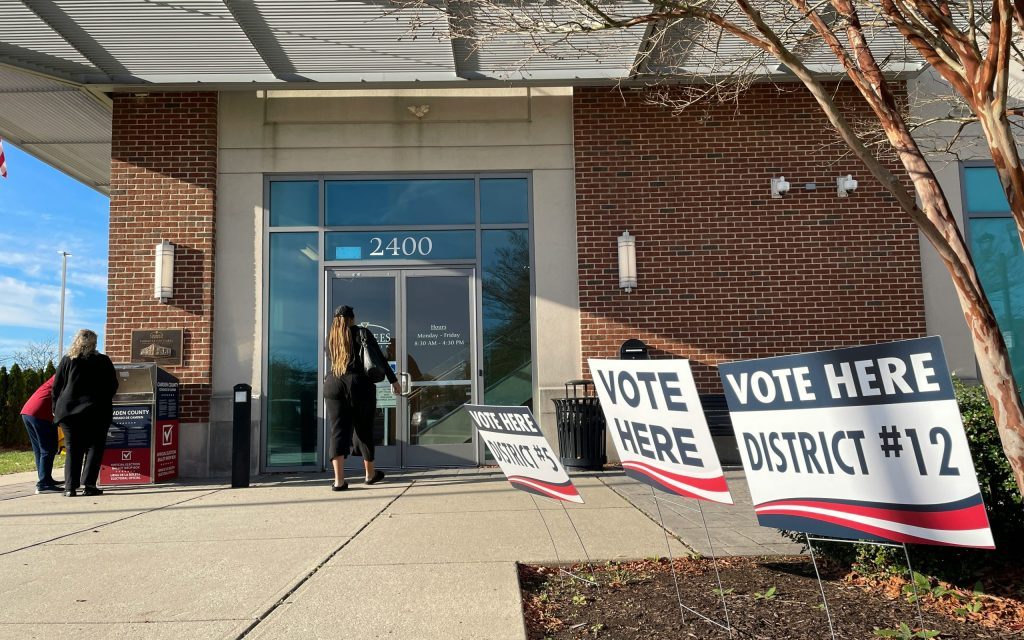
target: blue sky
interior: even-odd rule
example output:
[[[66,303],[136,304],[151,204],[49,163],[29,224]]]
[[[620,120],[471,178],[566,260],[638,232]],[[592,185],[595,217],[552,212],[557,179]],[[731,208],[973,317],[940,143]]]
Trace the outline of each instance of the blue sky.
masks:
[[[61,266],[60,250],[69,251],[65,315],[65,348],[78,328],[90,328],[103,335],[106,313],[109,202],[107,197],[52,168],[4,140],[3,146],[7,161],[8,178],[0,178],[0,358],[22,349],[30,342],[57,341],[59,321]]]

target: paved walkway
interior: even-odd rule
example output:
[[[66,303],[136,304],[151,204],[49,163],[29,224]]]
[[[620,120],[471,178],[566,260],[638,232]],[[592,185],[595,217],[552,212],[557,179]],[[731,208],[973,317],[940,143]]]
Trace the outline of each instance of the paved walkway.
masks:
[[[251,488],[234,490],[218,484],[192,483],[109,489],[103,497],[66,499],[58,494],[32,496],[31,473],[0,478],[0,638],[307,638],[524,639],[515,562],[583,561],[587,551],[592,559],[637,558],[666,555],[666,532],[598,478],[587,475],[576,480],[586,504],[562,507],[509,488],[499,473],[475,469],[398,474],[373,487],[353,483],[349,493],[331,493],[325,476],[262,477]],[[684,554],[687,548],[672,539],[673,554]]]
[[[658,491],[659,500],[656,504],[650,487],[619,474],[602,474],[603,482],[659,523],[663,517],[665,527],[694,550],[706,556],[713,552],[719,556],[795,555],[800,553],[802,546],[785,538],[775,529],[759,527],[753,510],[751,497],[742,470],[729,470],[724,473],[735,505],[728,505],[677,498]],[[711,544],[705,531],[704,521],[710,534]]]

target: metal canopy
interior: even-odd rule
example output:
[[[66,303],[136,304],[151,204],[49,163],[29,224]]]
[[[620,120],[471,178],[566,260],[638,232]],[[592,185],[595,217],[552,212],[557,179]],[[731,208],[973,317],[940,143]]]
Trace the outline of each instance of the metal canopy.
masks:
[[[63,80],[110,89],[123,85],[156,84],[328,83],[415,83],[462,80],[599,79],[627,77],[644,33],[643,28],[580,37],[580,47],[557,44],[558,34],[547,38],[503,36],[472,50],[464,41],[453,40],[447,17],[434,9],[406,7],[400,10],[383,0],[0,0],[0,63],[43,73]],[[645,0],[622,0],[623,16],[651,8]],[[583,52],[601,50],[606,56]]]
[[[641,26],[626,30],[571,35],[493,34],[474,46],[452,34],[484,32],[497,21],[483,5],[465,1],[462,14],[450,18],[429,7],[396,9],[389,0],[0,0],[0,134],[87,184],[106,192],[109,180],[111,92],[147,90],[311,88],[315,89],[567,85],[607,83],[644,74],[715,71],[759,57],[740,42],[730,43],[696,25],[677,23],[668,29],[670,36],[651,50],[651,31]],[[652,10],[649,0],[621,0],[600,4],[603,11],[625,17]],[[570,17],[558,2],[537,2],[530,10],[555,23]],[[902,38],[880,38],[880,58],[892,58],[891,50],[903,46]],[[758,67],[767,76],[786,77],[786,70],[767,58]],[[814,68],[825,73],[841,72],[826,54]],[[899,71],[920,70],[919,61],[912,61]],[[809,63],[817,51],[807,51]]]

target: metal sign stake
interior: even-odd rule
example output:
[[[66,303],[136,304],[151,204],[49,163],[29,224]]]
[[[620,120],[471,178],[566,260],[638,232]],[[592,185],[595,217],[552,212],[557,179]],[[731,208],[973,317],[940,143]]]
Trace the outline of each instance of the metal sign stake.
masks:
[[[914,595],[915,596],[914,601],[917,608],[918,616],[921,627],[923,630],[925,628],[925,624],[922,611],[920,604],[920,598],[917,589],[915,574],[912,568],[907,547],[905,543],[901,543],[905,556],[909,573],[910,582],[912,586]]]
[[[687,621],[684,610],[686,608],[683,604],[679,587],[678,578],[675,570],[674,563],[668,531],[664,524],[664,520],[659,501],[653,486],[651,488],[652,496],[658,512],[659,517],[659,521],[665,535],[666,547],[678,602],[680,609],[681,620],[685,625]]]
[[[926,627],[920,603],[920,597],[918,592],[913,569],[911,564],[907,547],[905,543],[895,543],[876,541],[854,540],[812,537],[805,533],[805,537],[813,562],[815,557],[813,552],[812,541],[848,544],[854,545],[861,544],[883,547],[902,548],[907,564],[911,586],[918,615],[921,630]],[[818,574],[819,585],[821,589],[823,601],[825,597],[820,575]],[[825,602],[826,612],[828,614],[827,602]],[[818,570],[815,562],[815,570],[817,575]],[[831,626],[831,617],[829,616],[830,628]]]
[[[600,594],[599,582],[597,579],[597,575],[596,568],[586,549],[585,545],[565,505],[565,501],[559,501],[563,511],[575,534],[588,564],[591,570],[591,574],[595,580],[591,581],[583,580],[594,584]]]
[[[567,575],[576,580],[597,586],[597,582],[577,575],[563,567],[557,551],[557,546],[552,533],[544,517],[543,512],[539,507],[536,496],[531,494],[537,513],[545,527],[552,545],[554,551],[559,573],[562,579],[562,584],[564,587],[564,576]],[[591,564],[591,569],[593,573],[593,565]],[[586,554],[585,547],[583,552]],[[570,525],[572,523],[570,518]]]
[[[664,520],[660,505],[661,501],[669,504],[684,508],[691,511],[699,511],[691,507],[674,502],[666,498],[659,498],[652,486],[652,496],[658,511],[660,523],[665,534],[671,566],[673,571],[673,577],[676,583],[677,598],[681,609],[681,616],[683,610],[688,611],[703,620],[727,632],[728,636],[733,638],[733,632],[731,628],[731,623],[728,627],[696,610],[683,604],[674,567],[674,563],[669,542],[668,530],[664,523]],[[719,588],[721,591],[721,583],[719,579]],[[686,621],[685,614],[682,621]],[[679,513],[673,509],[669,508],[674,512]],[[722,595],[724,600],[724,591]],[[705,522],[705,530],[707,531]]]
[[[724,591],[720,576],[717,560],[709,530],[706,521],[702,506],[701,501],[697,500],[698,508],[709,546],[716,578],[725,616],[726,623],[726,627],[729,637],[733,637],[733,633]]]
[[[565,572],[559,557],[555,540],[545,519],[535,496],[531,493],[531,497],[538,515],[546,530],[554,552],[562,586],[564,587],[565,581],[564,574]]]
[[[805,537],[809,550],[823,600],[824,608],[827,618],[832,639],[836,640],[836,635],[829,608],[827,603],[827,599],[816,561],[811,539],[805,532]]]

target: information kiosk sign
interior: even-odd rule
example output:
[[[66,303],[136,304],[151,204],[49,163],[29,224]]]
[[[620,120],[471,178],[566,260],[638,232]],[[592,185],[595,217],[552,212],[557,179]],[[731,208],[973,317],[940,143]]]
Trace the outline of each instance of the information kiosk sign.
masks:
[[[988,548],[994,545],[940,339],[931,337],[869,346],[722,364],[719,368],[757,518],[762,526],[849,539]]]
[[[701,405],[688,361],[683,359],[663,360],[615,360],[590,359],[589,364],[609,430],[626,475],[660,490],[677,495],[727,504],[733,503]]]
[[[544,437],[537,423],[527,407],[471,405],[467,404],[465,408],[489,450],[513,487],[530,493],[557,500],[578,503],[584,502]]]

